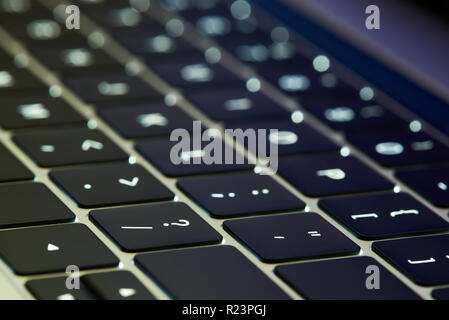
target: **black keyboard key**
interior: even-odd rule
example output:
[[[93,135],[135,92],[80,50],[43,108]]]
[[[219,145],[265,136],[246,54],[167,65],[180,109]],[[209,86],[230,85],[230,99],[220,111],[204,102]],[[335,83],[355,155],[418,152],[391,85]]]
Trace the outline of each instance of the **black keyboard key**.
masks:
[[[436,299],[438,300],[442,300],[449,301],[449,288],[445,288],[443,289],[437,289],[432,292],[432,296]]]
[[[16,38],[22,42],[26,46],[32,49],[39,49],[54,45],[63,41],[69,41],[72,39],[76,40],[80,38],[80,35],[74,30],[67,29],[65,25],[65,19],[61,19],[59,18],[56,20],[50,9],[46,8],[45,9],[18,16],[13,20],[5,22],[2,26]],[[65,10],[61,13],[65,15]]]
[[[169,107],[165,105],[153,105],[113,108],[104,108],[99,110],[100,116],[123,136],[126,138],[139,138],[163,136],[170,136],[171,132],[176,129],[181,128],[191,131],[194,119],[177,107]]]
[[[65,272],[67,266],[74,265],[78,266],[81,270],[86,269],[110,267],[118,265],[119,261],[112,253],[85,225],[79,224],[68,224],[53,226],[37,227],[4,231],[0,231],[0,255],[9,266],[19,275],[24,275],[59,272]]]
[[[153,250],[189,246],[211,244],[221,242],[222,236],[211,227],[207,223],[185,204],[179,203],[166,203],[160,204],[131,207],[128,207],[91,211],[90,218],[113,239],[117,242],[121,249],[128,252]]]
[[[449,148],[422,132],[416,133],[409,131],[378,131],[376,132],[370,132],[354,134],[348,136],[349,140],[369,156],[384,166],[393,167],[422,164],[423,163],[432,163],[445,162],[449,161]]]
[[[241,241],[258,255],[263,261],[272,262],[306,259],[355,254],[360,250],[359,246],[354,243],[334,227],[317,214],[313,213],[300,213],[302,214],[281,215],[247,219],[243,219],[227,221],[224,224],[225,229],[238,237]]]
[[[62,100],[58,99],[40,98],[19,98],[15,99],[6,99],[2,101],[2,106],[0,109],[0,124],[3,128],[8,129],[24,128],[29,127],[55,125],[62,125],[82,122],[86,120],[70,106]],[[25,96],[27,91],[22,91]]]
[[[235,248],[228,246],[209,247],[153,253],[136,256],[136,263],[176,299],[202,300],[206,299],[211,300],[277,300],[290,299],[287,295]]]
[[[49,69],[53,69],[62,74],[68,74],[71,72],[78,72],[81,70],[90,70],[87,68],[93,68],[97,69],[111,66],[115,66],[118,64],[113,59],[102,50],[89,47],[86,41],[82,38],[74,41],[80,43],[74,43],[72,38],[70,42],[66,40],[49,48],[48,47],[35,51],[34,54],[38,59],[41,62],[46,65]]]
[[[118,271],[114,272],[96,273],[86,275],[82,277],[82,282],[98,296],[104,300],[154,300],[154,297],[141,283],[131,272],[125,271]]]
[[[184,59],[182,53],[180,56],[172,58],[175,60],[164,64],[159,61],[153,61],[150,57],[147,62],[151,69],[167,82],[173,86],[191,90],[195,88],[199,90],[203,90],[214,86],[219,87],[225,84],[239,85],[240,84],[244,85],[243,80],[232,73],[223,66],[218,63],[211,64],[206,62],[204,58]]]
[[[115,70],[117,71],[105,72],[100,72],[93,74],[89,72],[72,76],[68,75],[65,80],[66,84],[71,89],[84,100],[91,103],[121,100],[147,98],[151,98],[159,95],[155,90],[142,80],[136,77],[126,75],[123,71]]]
[[[269,176],[258,175],[253,173],[228,173],[230,174],[213,175],[180,179],[178,183],[179,188],[190,196],[207,210],[213,217],[222,218],[241,216],[251,214],[263,214],[275,212],[294,211],[303,209],[306,205],[299,199],[280,185]]]
[[[429,209],[421,204],[408,194],[403,194],[388,193],[384,194],[353,196],[334,198],[320,200],[319,204],[324,210],[343,224],[363,239],[377,239],[414,234],[420,234],[441,232],[449,229],[449,224]]]
[[[358,160],[352,157],[344,157],[337,155],[322,155],[320,156],[311,156],[282,159],[279,164],[279,171],[281,175],[301,191],[307,195],[315,197],[349,193],[355,193],[369,191],[375,191],[389,189],[393,189],[393,184],[387,180]]]
[[[184,54],[191,54],[199,51],[184,39],[177,37],[173,37],[166,33],[166,28],[161,25],[155,25],[150,28],[140,29],[136,30],[136,29],[121,30],[114,33],[114,36],[122,45],[135,54],[144,56],[151,59],[169,59],[173,57],[172,55],[181,53]]]
[[[2,213],[0,216],[0,228],[10,228],[44,224],[52,224],[72,221],[75,217],[73,213],[48,189],[43,184],[35,183],[19,183],[21,184],[4,185],[0,186],[0,202],[2,205]]]
[[[277,267],[275,271],[279,276],[291,286],[300,294],[307,299],[320,300],[419,300],[420,298],[410,289],[374,259],[369,257],[358,257],[287,265]],[[379,271],[379,289],[371,288],[366,285],[369,280],[370,275],[374,276],[373,269],[367,269],[371,266],[377,267]]]
[[[289,112],[268,97],[261,93],[253,93],[241,87],[235,87],[233,88],[222,88],[215,90],[195,91],[186,93],[188,99],[211,118],[218,121],[230,122],[238,119],[240,120],[260,118],[289,118]]]
[[[377,242],[373,243],[372,247],[374,251],[382,256],[404,273],[415,282],[421,285],[428,286],[445,284],[449,284],[449,254],[448,250],[449,244],[449,235],[437,235],[435,236],[429,236]]]
[[[34,175],[31,171],[24,166],[13,154],[2,145],[0,143],[0,182],[4,182],[20,180],[28,180],[33,179]]]
[[[395,129],[408,127],[408,123],[397,116],[383,106],[376,104],[369,104],[360,100],[355,93],[346,97],[336,99],[334,98],[323,99],[323,97],[319,95],[312,98],[305,98],[301,100],[304,107],[323,121],[333,129],[347,131],[359,131],[372,129],[375,130],[380,130],[380,128]]]
[[[82,207],[98,207],[119,204],[168,200],[174,197],[173,193],[141,166],[124,163],[122,164],[110,164],[63,170],[55,170],[50,173],[50,178],[58,184],[63,189]]]
[[[14,141],[40,166],[47,167],[107,161],[120,160],[129,157],[104,135],[100,131],[92,130],[85,128],[71,128],[69,129],[57,129],[38,132],[18,134],[13,137]]]
[[[449,166],[445,166],[443,167],[435,167],[418,169],[402,170],[396,172],[396,176],[410,187],[437,206],[442,207],[449,207]]]
[[[249,123],[237,122],[233,123],[227,126],[227,128],[244,130],[251,129],[257,130],[258,133],[260,129],[266,130],[266,151],[268,155],[272,147],[277,145],[279,155],[296,155],[308,153],[315,153],[337,151],[341,148],[337,144],[333,142],[304,122],[300,123],[294,123],[291,121],[265,121],[263,122],[247,122]],[[258,154],[258,150],[253,147],[248,149],[255,154]],[[270,132],[274,129],[278,130],[278,132]],[[254,146],[258,147],[259,142]]]
[[[236,150],[221,141],[219,143],[207,141],[201,141],[201,145],[197,147],[190,144],[189,150],[180,151],[178,154],[171,153],[177,150],[178,141],[169,141],[169,139],[162,139],[139,143],[135,146],[140,153],[166,175],[172,177],[211,173],[217,173],[230,171],[249,170],[255,166],[247,163],[241,164],[226,164],[225,156],[233,153],[233,159],[237,159],[237,157],[242,157],[240,153],[238,155]],[[210,154],[206,153],[206,149],[210,142],[216,145],[221,145],[222,155],[220,159],[212,156],[210,160],[217,158],[217,162],[210,164],[206,163],[205,156]],[[200,159],[201,163],[197,165],[194,161]],[[176,159],[177,165],[171,160]]]
[[[2,96],[7,97],[8,94],[13,95],[17,95],[24,93],[20,90],[27,89],[36,89],[45,87],[44,83],[42,82],[27,70],[13,67],[6,66],[0,66],[0,93],[2,93]]]
[[[33,280],[28,281],[26,284],[27,289],[31,292],[36,299],[43,300],[94,300],[95,298],[93,294],[88,290],[86,289],[84,285],[79,278],[79,289],[68,289],[66,285],[67,277],[59,277],[55,278],[49,278]]]
[[[5,21],[15,20],[19,17],[24,16],[29,16],[42,14],[46,14],[48,11],[43,5],[35,1],[22,1],[6,0],[2,0],[0,6],[0,18],[2,22]]]

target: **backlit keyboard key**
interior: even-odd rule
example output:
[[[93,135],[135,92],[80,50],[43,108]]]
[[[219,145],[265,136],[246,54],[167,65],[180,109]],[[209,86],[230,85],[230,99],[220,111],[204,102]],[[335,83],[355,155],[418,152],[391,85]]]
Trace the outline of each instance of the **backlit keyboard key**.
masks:
[[[99,131],[82,128],[71,128],[69,129],[56,129],[30,133],[17,134],[13,138],[16,143],[39,165],[43,167],[48,167],[107,161],[126,159],[128,156]]]
[[[312,97],[306,97],[301,100],[305,108],[311,112],[333,129],[347,131],[361,131],[370,129],[379,130],[384,128],[389,129],[407,128],[409,124],[383,106],[374,102],[370,103],[362,101],[356,93],[349,95],[348,93],[345,97],[324,99],[319,95]]]
[[[290,298],[243,255],[236,248],[229,246],[210,247],[160,252],[140,255],[136,255],[136,263],[176,299],[207,300],[282,300]]]
[[[33,179],[34,176],[32,172],[28,169],[8,150],[4,146],[0,144],[0,182],[5,182],[9,181]]]
[[[146,98],[149,98],[160,95],[157,92],[142,80],[136,77],[126,75],[124,71],[118,70],[114,70],[116,71],[96,73],[92,74],[89,72],[83,75],[67,76],[65,81],[68,87],[81,97],[84,101],[92,103],[118,100]]]
[[[387,190],[393,188],[393,184],[358,160],[352,157],[343,157],[339,155],[321,155],[317,156],[313,156],[289,158],[280,160],[279,171],[282,176],[305,194],[316,197],[339,194],[364,192],[369,191]]]
[[[106,300],[151,300],[155,299],[154,297],[141,283],[131,272],[125,271],[116,271],[114,272],[94,273],[83,276],[82,281],[89,289],[101,299]]]
[[[280,185],[269,176],[263,176],[249,172],[247,173],[234,173],[218,175],[213,175],[180,179],[178,183],[179,188],[190,196],[203,207],[213,216],[217,218],[223,218],[255,214],[263,214],[275,212],[281,212],[301,210],[305,207],[305,204],[295,196]]]
[[[170,136],[173,130],[181,128],[191,131],[194,119],[177,107],[169,107],[165,105],[155,104],[157,105],[147,104],[148,105],[114,108],[104,108],[99,111],[100,116],[115,129],[126,138],[139,138],[165,136]]]
[[[122,250],[131,252],[138,251],[143,251],[219,243],[223,237],[217,232],[192,210],[187,205],[180,203],[164,203],[159,204],[140,206],[117,208],[93,211],[90,214],[90,218],[113,239],[118,243]]]
[[[24,275],[47,273],[62,272],[66,271],[67,266],[74,265],[78,266],[81,270],[86,269],[112,267],[118,265],[119,261],[112,253],[85,225],[79,224],[69,224],[53,226],[37,227],[4,231],[0,231],[0,255],[3,259],[17,274]]]
[[[419,234],[443,232],[449,229],[449,224],[443,219],[417,201],[409,195],[402,193],[398,194],[394,193],[384,193],[386,194],[366,195],[332,198],[320,200],[319,204],[323,209],[358,235],[361,239],[376,239],[413,234]]]
[[[142,167],[139,165],[131,165],[127,163],[121,164],[109,164],[92,166],[81,168],[62,170],[55,170],[50,173],[50,178],[63,188],[81,207],[97,207],[119,204],[146,202],[168,200],[174,197],[173,193]]]
[[[73,221],[75,217],[73,213],[44,185],[39,183],[19,183],[21,184],[0,185],[0,202],[2,206],[0,218],[0,229],[5,228],[11,228],[45,224],[53,224]]]
[[[136,145],[136,149],[147,159],[166,175],[172,177],[211,173],[217,173],[231,171],[251,170],[255,166],[247,163],[241,164],[225,164],[225,155],[233,154],[233,160],[243,156],[230,146],[221,141],[220,144],[222,147],[222,154],[220,158],[216,157],[212,157],[209,153],[206,153],[206,149],[210,141],[202,141],[198,147],[191,144],[189,150],[178,150],[179,141],[171,141],[167,138],[145,142],[141,142]],[[221,160],[213,163],[206,162],[214,159]],[[172,161],[175,159],[180,164],[176,164]],[[200,160],[199,164],[195,163],[196,160]],[[180,151],[178,154],[172,152]],[[216,142],[212,142],[217,146]]]
[[[63,125],[82,122],[86,120],[70,106],[62,100],[58,99],[43,98],[28,98],[6,99],[2,100],[2,106],[0,109],[0,125],[7,129],[12,129],[29,127],[55,125]],[[23,91],[23,95],[27,95],[27,91]]]
[[[184,59],[182,55],[178,58],[174,57],[174,62],[163,64],[158,61],[152,62],[151,57],[147,62],[152,70],[155,72],[168,83],[175,87],[203,90],[207,87],[220,86],[226,84],[239,85],[244,83],[242,79],[241,79],[218,63],[210,64],[204,58]]]
[[[416,169],[402,170],[396,172],[396,176],[410,187],[437,206],[442,207],[449,207],[449,166],[442,166],[440,167],[432,167]]]
[[[298,292],[302,296],[307,299],[320,300],[419,300],[420,298],[410,289],[385,268],[375,260],[369,257],[358,257],[354,258],[348,258],[286,265],[277,267],[275,271],[278,275]],[[375,271],[379,277],[378,287],[373,277]]]
[[[94,300],[95,298],[93,294],[89,291],[81,281],[79,281],[79,289],[68,289],[66,285],[67,277],[58,277],[56,278],[49,278],[33,280],[28,281],[26,284],[27,289],[31,292],[36,299],[43,300]]]
[[[237,120],[252,120],[256,118],[289,118],[289,113],[274,101],[261,93],[253,93],[242,87],[233,87],[231,88],[222,88],[214,90],[202,90],[190,92],[186,92],[187,98],[197,107],[207,114],[211,118],[215,120],[229,122]]]
[[[372,246],[373,250],[385,258],[415,282],[421,285],[427,286],[449,284],[449,255],[448,251],[449,245],[449,235],[437,235],[435,236],[428,236],[404,239],[375,242]]]
[[[358,133],[347,136],[349,140],[369,156],[384,166],[391,167],[414,165],[426,163],[432,163],[445,162],[449,161],[449,148],[442,144],[423,132],[415,133],[408,131],[375,131],[377,132]]]
[[[268,155],[272,147],[277,145],[278,150],[278,154],[282,156],[287,155],[296,155],[308,153],[314,153],[338,151],[341,148],[335,143],[304,122],[298,123],[294,123],[291,121],[286,120],[284,121],[271,121],[249,122],[234,122],[227,126],[226,128],[247,130],[248,129],[252,129],[259,133],[261,129],[266,131],[266,151]],[[258,153],[257,147],[258,142],[255,147],[249,148],[254,154]],[[269,130],[277,130],[277,133]]]
[[[279,215],[256,218],[225,221],[224,226],[229,232],[237,237],[242,241],[259,256],[264,261],[270,262],[308,259],[333,256],[356,254],[361,248],[318,215],[314,213],[301,213],[299,214]]]
[[[25,89],[40,89],[46,86],[36,77],[27,70],[8,66],[6,67],[2,65],[0,68],[0,92],[3,95],[9,94],[12,95],[18,95],[23,92],[20,90]]]

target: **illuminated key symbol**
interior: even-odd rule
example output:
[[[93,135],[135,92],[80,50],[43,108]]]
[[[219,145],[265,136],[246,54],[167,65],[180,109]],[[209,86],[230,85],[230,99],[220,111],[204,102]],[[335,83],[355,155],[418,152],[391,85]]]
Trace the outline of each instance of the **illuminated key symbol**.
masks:
[[[274,144],[283,145],[290,145],[294,144],[298,141],[298,137],[296,133],[288,131],[278,131],[280,132],[275,132],[270,134],[269,137],[269,141]]]
[[[367,214],[351,215],[351,218],[354,220],[368,218],[376,218],[377,220],[378,216],[376,213],[369,213]]]
[[[50,243],[49,243],[47,247],[47,251],[51,252],[55,251],[59,251],[60,249],[59,247]]]
[[[433,263],[437,261],[433,258],[431,258],[427,260],[418,260],[416,261],[408,260],[408,263],[414,265],[418,264],[422,264]]]
[[[153,230],[153,227],[141,227],[125,226],[121,226],[121,229],[128,230]]]
[[[197,64],[195,65],[188,65],[182,68],[180,72],[182,77],[185,81],[198,83],[199,82],[205,82],[209,81],[213,79],[214,75],[213,71],[206,65],[204,64]]]
[[[246,98],[243,98],[239,99],[231,99],[226,101],[224,105],[225,105],[225,109],[229,111],[242,111],[251,109],[253,104],[251,100]]]
[[[192,151],[185,151],[180,153],[180,157],[183,161],[188,162],[192,159],[196,158],[200,158],[204,157],[205,153],[205,151],[203,150],[194,150]]]
[[[168,123],[168,119],[160,113],[153,113],[149,114],[138,115],[137,119],[138,122],[142,127],[147,128],[154,126],[166,126]]]
[[[50,111],[44,107],[45,106],[39,103],[35,103],[37,104],[26,104],[18,106],[17,111],[24,119],[29,120],[36,120],[45,119],[49,117],[50,115]]]
[[[434,142],[430,140],[426,140],[428,141],[418,142],[414,142],[411,144],[411,148],[416,151],[428,151],[433,149],[434,147]]]
[[[336,180],[341,180],[345,179],[346,175],[344,171],[340,169],[328,169],[326,170],[321,170],[317,171],[317,175],[323,177],[328,177],[329,179]]]
[[[12,74],[7,71],[0,71],[0,88],[11,87],[15,84],[15,79],[12,75]]]
[[[418,215],[420,211],[412,209],[410,210],[404,210],[394,211],[390,213],[391,217],[393,217],[393,218],[399,215],[406,215],[413,214]]]
[[[308,234],[312,237],[321,237],[321,234],[317,231],[309,231]]]
[[[284,240],[285,238],[285,236],[274,236],[273,238],[277,240]]]
[[[86,184],[83,186],[85,190],[89,190],[92,189],[92,185],[90,184]]]
[[[125,95],[129,93],[130,89],[129,85],[126,83],[111,83],[103,81],[103,82],[99,83],[98,86],[98,90],[102,95],[109,96],[118,96]]]
[[[257,196],[258,195],[261,193],[265,195],[269,194],[270,193],[269,189],[265,189],[267,188],[263,189],[262,188],[261,192],[258,190],[252,190],[251,194],[252,192],[252,196],[253,195]]]
[[[170,225],[175,226],[186,227],[190,225],[190,222],[187,220],[183,219],[179,219],[178,222],[170,223],[164,223],[163,226],[165,227],[169,227]]]
[[[41,152],[50,153],[51,153],[55,151],[55,147],[52,145],[42,145],[40,148]]]
[[[444,182],[439,182],[438,184],[438,188],[444,191],[447,191],[448,189],[447,183],[446,185]]]
[[[404,151],[404,147],[400,143],[394,142],[384,142],[376,145],[375,149],[377,153],[389,156],[402,154]]]
[[[136,290],[131,288],[121,288],[120,290],[119,288],[119,293],[123,298],[127,298],[136,294]]]
[[[139,180],[139,178],[138,177],[134,177],[132,180],[120,179],[118,181],[119,183],[130,187],[134,187],[138,184]]]
[[[211,196],[213,198],[221,199],[225,198],[225,194],[219,193],[212,193]],[[230,198],[234,198],[236,195],[237,194],[230,192],[232,193],[228,193],[228,197]]]
[[[342,107],[332,108],[325,110],[324,115],[325,116],[327,120],[334,122],[347,122],[351,121],[355,118],[355,114],[353,110],[349,107],[341,106]]]
[[[62,60],[68,65],[76,67],[83,67],[92,65],[94,62],[94,57],[89,51],[85,49],[80,48],[78,49],[72,49],[66,50],[62,52]]]
[[[86,140],[82,143],[81,148],[84,151],[88,151],[91,149],[102,150],[103,148],[103,144],[100,142],[99,142],[92,140],[88,140],[90,139]]]

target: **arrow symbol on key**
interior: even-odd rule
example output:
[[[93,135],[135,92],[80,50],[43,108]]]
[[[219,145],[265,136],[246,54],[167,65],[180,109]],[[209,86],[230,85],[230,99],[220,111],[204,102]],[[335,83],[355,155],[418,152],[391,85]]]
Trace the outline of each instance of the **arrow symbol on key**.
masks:
[[[139,178],[138,177],[134,177],[132,180],[120,179],[118,181],[119,183],[130,187],[134,187],[138,184],[139,180]]]
[[[103,145],[102,143],[97,141],[91,140],[88,139],[83,142],[81,148],[83,151],[87,151],[91,149],[101,150],[103,149]]]
[[[51,252],[54,251],[59,251],[59,247],[50,243],[49,243],[47,247],[47,251]]]

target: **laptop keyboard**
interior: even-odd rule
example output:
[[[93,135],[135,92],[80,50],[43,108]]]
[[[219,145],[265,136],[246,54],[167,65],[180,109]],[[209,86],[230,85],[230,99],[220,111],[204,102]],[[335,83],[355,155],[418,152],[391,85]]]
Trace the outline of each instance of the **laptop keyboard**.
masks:
[[[149,1],[72,1],[90,21],[82,21],[81,33],[64,28],[65,6],[54,0],[21,1],[14,10],[8,9],[10,0],[0,0],[0,31],[10,34],[0,46],[0,204],[0,256],[27,296],[39,299],[338,299],[413,299],[446,298],[449,281],[448,221],[449,195],[449,150],[446,136],[441,140],[427,124],[391,107],[366,83],[351,83],[334,61],[246,1],[152,1],[148,10]],[[175,165],[170,162],[170,133],[179,127],[191,131],[193,120],[203,120],[203,128],[279,129],[285,139],[279,138],[279,174],[273,177],[261,175],[249,164]],[[365,289],[366,267],[378,266],[383,282],[380,290]],[[71,264],[81,268],[81,288],[76,290],[67,289],[65,271]],[[230,153],[242,154],[223,142],[219,141]]]

